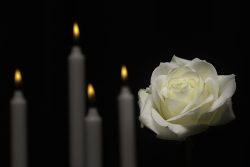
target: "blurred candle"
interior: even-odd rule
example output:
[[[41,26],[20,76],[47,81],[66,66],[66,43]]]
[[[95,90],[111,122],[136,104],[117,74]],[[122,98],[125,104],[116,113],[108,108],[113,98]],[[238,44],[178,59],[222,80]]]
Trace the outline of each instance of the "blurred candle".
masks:
[[[83,167],[84,165],[84,124],[85,102],[85,96],[84,98],[85,93],[83,89],[84,85],[85,69],[84,65],[85,65],[84,55],[82,53],[80,47],[76,46],[73,46],[73,47],[70,54],[68,59],[69,75],[69,118],[70,144],[70,167]],[[74,23],[73,28],[73,35],[75,40],[78,40],[80,33],[79,28],[77,23]]]
[[[86,167],[101,167],[102,165],[102,120],[98,113],[97,107],[91,106],[88,111],[88,113],[85,119],[85,123],[86,141]],[[90,103],[94,103],[93,102],[95,99],[95,92],[92,84],[88,84],[88,88],[87,90]]]
[[[134,98],[131,92],[130,91],[129,87],[124,85],[121,89],[120,93],[118,97],[119,116],[119,120],[120,146],[120,167],[136,167],[136,151],[135,147],[136,147],[135,141],[135,137],[134,108]],[[126,66],[122,66],[121,71],[121,76],[123,81],[125,82],[128,78],[128,74]]]
[[[21,90],[16,90],[13,97],[10,102],[11,112],[11,166],[14,167],[27,167],[27,134],[26,119],[27,112],[26,99],[25,99]],[[17,86],[19,86],[22,82],[22,76],[20,70],[16,70],[15,72],[14,79]]]

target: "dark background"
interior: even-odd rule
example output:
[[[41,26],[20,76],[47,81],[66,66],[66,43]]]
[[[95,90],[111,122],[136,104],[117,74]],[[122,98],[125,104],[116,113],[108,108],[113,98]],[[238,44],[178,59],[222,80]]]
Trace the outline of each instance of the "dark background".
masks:
[[[94,83],[97,99],[97,105],[103,120],[103,150],[104,167],[115,167],[119,165],[117,98],[121,85],[120,76],[120,68],[122,64],[126,64],[128,68],[130,86],[137,102],[137,91],[149,85],[150,77],[153,70],[161,62],[171,61],[173,53],[182,58],[191,59],[198,57],[211,62],[216,68],[219,74],[236,74],[237,90],[233,98],[233,107],[237,118],[232,122],[224,126],[214,127],[205,132],[192,137],[192,166],[245,166],[249,165],[248,146],[249,136],[248,138],[249,128],[246,90],[248,86],[247,81],[247,66],[246,55],[241,55],[240,26],[240,5],[238,0],[225,3],[198,1],[168,1],[164,3],[152,2],[137,2],[128,0],[123,2],[114,2],[106,1],[100,2],[90,1],[44,2],[43,4],[23,2],[15,3],[11,2],[1,5],[0,52],[0,146],[0,166],[8,167],[10,163],[9,139],[10,123],[9,101],[15,88],[13,81],[13,73],[17,67],[21,69],[23,74],[23,84],[22,88],[28,101],[29,163],[31,167],[57,166],[68,167],[68,99],[67,58],[73,44],[72,31],[72,25],[75,20],[79,23],[81,34],[79,44],[86,56],[87,70],[86,81]],[[145,128],[141,129],[138,122],[139,109],[135,101],[136,112],[137,152],[139,167],[165,166],[185,166],[185,142],[167,141],[157,139],[151,131]]]

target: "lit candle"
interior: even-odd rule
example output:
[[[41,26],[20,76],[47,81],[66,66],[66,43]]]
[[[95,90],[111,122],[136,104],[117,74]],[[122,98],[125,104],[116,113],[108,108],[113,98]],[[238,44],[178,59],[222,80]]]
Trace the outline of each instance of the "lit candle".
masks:
[[[27,139],[26,118],[27,110],[26,101],[21,90],[16,90],[13,97],[10,102],[11,112],[11,166],[14,167],[27,167]],[[16,70],[15,72],[14,79],[17,86],[19,86],[22,82],[22,76],[20,70]]]
[[[76,46],[73,46],[68,60],[69,74],[69,118],[70,144],[70,167],[83,167],[84,165],[84,126],[85,100],[85,96],[84,98],[85,93],[83,89],[82,88],[84,87],[85,67],[84,68],[85,63],[84,56],[81,51],[80,47]],[[77,23],[74,23],[73,28],[73,33],[75,40],[78,40],[80,33],[79,28]]]
[[[120,93],[118,97],[119,114],[119,125],[120,131],[119,129],[120,137],[120,166],[123,167],[136,167],[136,153],[135,149],[136,145],[135,142],[135,138],[134,107],[134,98],[128,86],[123,86]],[[121,76],[123,81],[126,81],[128,77],[128,74],[126,66],[122,66],[121,71]]]
[[[97,107],[91,106],[88,111],[88,113],[85,119],[85,123],[86,141],[86,167],[101,167],[102,165],[102,145],[101,141],[102,137],[102,120],[98,113]],[[89,84],[88,87],[87,91],[89,100],[90,100],[90,103],[94,101],[95,96],[95,92],[92,84]]]

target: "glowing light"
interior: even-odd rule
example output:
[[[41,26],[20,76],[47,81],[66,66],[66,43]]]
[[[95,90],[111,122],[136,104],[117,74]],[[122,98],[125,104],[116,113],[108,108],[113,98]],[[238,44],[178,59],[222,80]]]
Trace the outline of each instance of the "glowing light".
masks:
[[[77,40],[79,38],[80,34],[80,32],[79,27],[77,22],[76,21],[73,25],[73,35],[75,40]]]
[[[87,89],[87,94],[89,99],[94,99],[95,97],[95,91],[93,85],[90,83],[89,82]]]
[[[125,80],[123,81],[127,80],[128,76],[128,74],[127,69],[125,65],[123,65],[121,69],[121,76],[122,80]]]
[[[21,71],[18,69],[16,69],[14,76],[14,80],[17,85],[21,83],[22,82],[22,78]]]

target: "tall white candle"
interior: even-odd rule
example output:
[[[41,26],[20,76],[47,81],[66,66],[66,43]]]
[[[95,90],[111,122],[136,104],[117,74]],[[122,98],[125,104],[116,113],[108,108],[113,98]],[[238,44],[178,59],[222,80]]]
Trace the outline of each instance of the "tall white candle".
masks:
[[[119,116],[119,120],[120,146],[120,167],[136,167],[136,151],[135,147],[136,147],[135,141],[135,137],[134,108],[134,98],[128,86],[123,86],[118,97]],[[123,81],[127,79],[127,71],[126,66],[122,66],[121,73]]]
[[[84,121],[85,105],[84,88],[83,90],[84,84],[85,71],[84,65],[85,63],[84,56],[81,51],[80,47],[76,46],[74,46],[68,59],[69,75],[69,118],[70,144],[70,167],[84,167]],[[73,30],[73,34],[76,40],[79,36],[79,29],[78,25],[74,22]]]
[[[13,97],[10,102],[11,112],[11,166],[14,167],[27,167],[27,133],[26,120],[27,112],[26,99],[25,99],[21,90],[16,90]],[[16,70],[15,75],[15,81],[18,85],[22,82],[22,78],[20,70]]]
[[[93,106],[89,108],[88,113],[85,119],[86,145],[86,167],[102,167],[102,120],[98,113],[98,111],[96,107]],[[90,100],[91,101],[94,97],[94,89],[92,85],[90,83],[88,86],[88,96]]]

